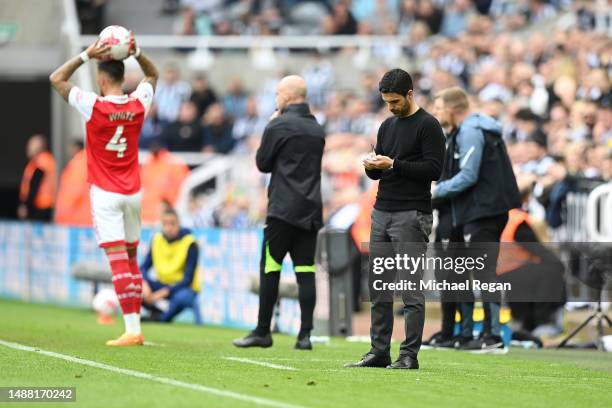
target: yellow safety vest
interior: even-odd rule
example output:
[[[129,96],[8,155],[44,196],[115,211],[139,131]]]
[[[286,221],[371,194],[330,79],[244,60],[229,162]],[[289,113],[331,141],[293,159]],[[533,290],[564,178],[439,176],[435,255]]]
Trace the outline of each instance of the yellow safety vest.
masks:
[[[185,266],[190,245],[195,242],[195,236],[188,234],[173,242],[169,242],[164,238],[162,233],[156,233],[153,239],[151,249],[153,265],[155,269],[159,282],[165,285],[173,285],[179,282],[183,279],[185,271]],[[194,278],[191,287],[194,291],[199,292],[201,287],[200,284],[200,266],[198,265],[194,274]]]

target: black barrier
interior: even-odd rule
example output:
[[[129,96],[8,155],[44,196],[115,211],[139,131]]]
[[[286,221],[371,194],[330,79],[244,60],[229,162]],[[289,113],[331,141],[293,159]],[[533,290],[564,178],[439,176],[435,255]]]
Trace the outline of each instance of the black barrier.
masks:
[[[329,334],[333,336],[348,336],[352,334],[352,313],[353,309],[352,292],[352,260],[354,256],[358,256],[355,246],[351,238],[349,231],[341,229],[323,229],[319,232],[318,243],[318,258],[321,265],[327,270],[329,279]]]

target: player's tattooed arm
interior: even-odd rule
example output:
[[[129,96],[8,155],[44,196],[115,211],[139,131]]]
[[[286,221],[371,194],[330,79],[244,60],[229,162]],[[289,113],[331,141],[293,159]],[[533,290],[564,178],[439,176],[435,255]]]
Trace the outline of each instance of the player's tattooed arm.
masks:
[[[159,74],[154,64],[144,54],[136,45],[133,33],[131,33],[130,43],[131,41],[130,50],[130,55],[133,55],[139,64],[143,72],[144,76],[142,82],[147,82],[151,84],[154,90],[155,90],[156,85]]]
[[[72,58],[55,70],[49,77],[52,87],[68,102],[68,96],[74,84],[69,81],[74,72],[84,63],[83,59],[80,55]],[[84,51],[89,58],[103,60],[110,58],[110,47],[106,45],[98,47],[98,40],[97,40]]]
[[[142,69],[144,74],[143,82],[147,82],[151,84],[154,90],[155,89],[158,77],[158,72],[156,68],[152,62],[142,53],[136,58]]]

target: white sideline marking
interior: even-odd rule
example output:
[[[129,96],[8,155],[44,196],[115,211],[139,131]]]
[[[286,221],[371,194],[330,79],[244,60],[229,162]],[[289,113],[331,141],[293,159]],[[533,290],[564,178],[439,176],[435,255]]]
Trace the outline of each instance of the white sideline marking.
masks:
[[[295,371],[297,369],[296,368],[289,366],[279,365],[271,363],[249,359],[248,358],[230,357],[222,357],[227,360],[234,361],[262,366],[269,368],[273,368],[275,369]]]
[[[197,391],[223,397],[231,398],[259,405],[282,408],[301,408],[300,406],[276,401],[231,391],[222,390],[198,384],[189,383],[169,378],[161,377],[143,372],[117,367],[94,361],[62,354],[16,343],[5,341],[0,339],[0,345],[17,350],[31,352],[83,365],[101,369],[116,373],[160,383]]]
[[[257,357],[257,358],[253,357],[252,359],[257,360],[279,361],[296,361],[296,359],[294,358],[290,358],[270,357],[260,357],[262,358]],[[313,358],[309,358],[308,361],[319,362],[338,362],[338,360],[336,359],[329,359]]]
[[[164,347],[166,347],[166,344],[158,343],[144,340],[144,346]]]

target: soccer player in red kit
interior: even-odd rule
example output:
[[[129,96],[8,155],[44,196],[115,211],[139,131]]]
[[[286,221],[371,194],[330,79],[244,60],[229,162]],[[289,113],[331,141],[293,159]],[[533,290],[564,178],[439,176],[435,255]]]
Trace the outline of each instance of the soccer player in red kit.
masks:
[[[93,221],[99,246],[105,250],[112,272],[112,280],[124,317],[125,333],[117,339],[108,341],[108,346],[120,346],[143,345],[144,339],[140,325],[140,314],[142,287],[142,276],[137,263],[136,252],[140,236],[141,223],[140,218],[141,207],[140,180],[138,157],[138,142],[145,115],[151,105],[158,75],[155,65],[137,48],[132,36],[130,52],[137,60],[144,74],[144,78],[133,93],[126,95],[122,89],[124,78],[124,62],[110,59],[110,47],[97,41],[78,56],[71,58],[48,77],[54,89],[83,116],[86,122],[86,144],[88,175]],[[97,80],[101,95],[81,90],[69,81],[73,72],[90,59],[98,59]]]

